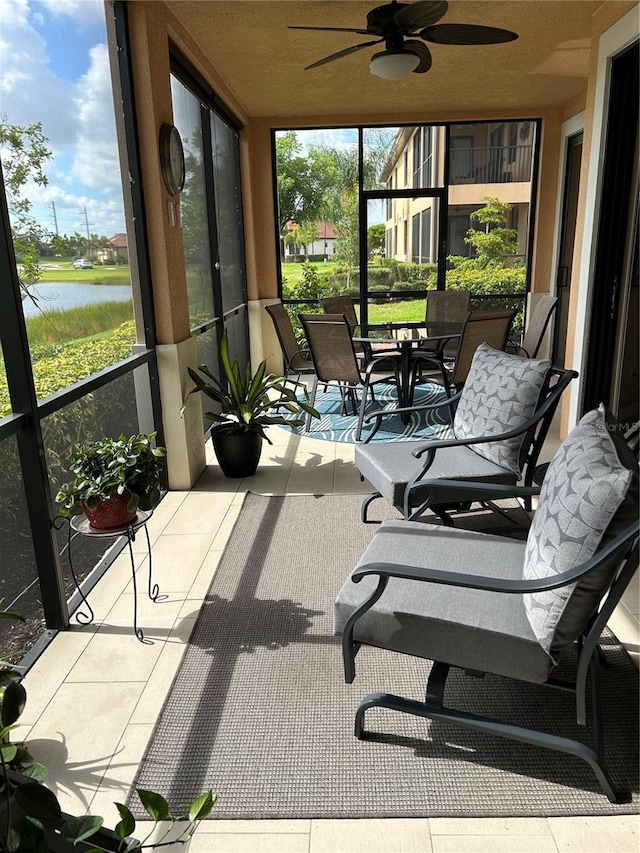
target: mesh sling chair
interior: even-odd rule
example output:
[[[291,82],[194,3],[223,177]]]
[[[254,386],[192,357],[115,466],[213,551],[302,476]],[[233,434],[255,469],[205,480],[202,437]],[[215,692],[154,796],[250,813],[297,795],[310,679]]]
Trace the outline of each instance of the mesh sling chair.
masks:
[[[468,313],[454,355],[450,357],[446,348],[439,351],[417,348],[413,354],[413,382],[419,381],[422,376],[422,369],[425,364],[433,369],[434,365],[439,370],[447,395],[450,396],[452,387],[459,390],[466,380],[474,354],[481,343],[485,343],[497,350],[504,350],[507,344],[510,328],[517,310],[505,310]]]
[[[638,469],[636,460],[622,439],[609,431],[603,406],[587,414],[562,444],[549,467],[526,542],[492,535],[403,520],[385,520],[336,598],[334,607],[335,633],[342,636],[345,679],[350,684],[355,678],[355,656],[363,644],[433,661],[424,702],[384,693],[368,694],[356,712],[355,735],[362,739],[366,711],[377,706],[560,751],[588,762],[609,800],[617,802],[617,794],[604,765],[604,749],[599,701],[600,635],[638,566]],[[447,707],[444,701],[445,682],[452,666],[476,675],[489,674],[574,692],[577,724],[586,726],[588,675],[593,709],[593,748],[579,740]],[[563,654],[566,659],[577,653],[577,673],[574,681],[554,678],[554,668]],[[493,486],[493,490],[512,494],[539,490]],[[473,679],[468,680],[470,698],[473,693]],[[454,493],[460,484],[448,483]]]
[[[343,413],[346,412],[346,396],[351,400],[354,414],[358,413],[355,401],[355,388],[362,387],[362,395],[356,432],[356,441],[360,438],[367,401],[367,394],[375,383],[393,381],[398,384],[398,367],[395,359],[380,361],[376,359],[369,362],[363,371],[359,367],[349,324],[344,315],[322,314],[299,314],[308,341],[315,371],[311,392],[311,405],[314,407],[318,381],[325,384],[337,383],[341,391],[343,403]],[[379,371],[390,368],[390,373],[372,379],[373,370]],[[310,417],[308,416],[305,429],[309,429]]]
[[[438,323],[463,322],[469,314],[470,299],[471,295],[469,291],[434,290],[427,294],[425,310],[425,321],[437,335]],[[417,353],[427,357],[439,364],[442,360],[454,360],[458,346],[458,339],[448,340],[443,340],[435,347],[423,344]]]
[[[352,333],[359,323],[353,300],[348,296],[327,297],[319,299],[320,306],[325,314],[344,314]],[[383,355],[392,358],[399,358],[399,353],[396,347],[378,343],[374,344],[360,341],[354,341],[354,349],[358,356],[362,358],[364,368],[373,357],[377,358]]]
[[[535,358],[539,350],[549,323],[558,303],[558,297],[551,295],[543,295],[538,300],[532,312],[520,344],[509,342],[506,350],[527,358]]]
[[[312,374],[314,370],[313,364],[309,357],[308,351],[301,350],[295,335],[289,314],[281,303],[275,303],[264,307],[272,319],[281,349],[285,365],[285,380],[291,374],[295,374],[297,380],[304,374]]]
[[[375,498],[382,497],[398,509],[406,518],[417,517],[427,496],[432,510],[447,524],[451,525],[449,493],[439,496],[432,486],[440,479],[515,485],[522,477],[525,486],[531,486],[538,457],[562,393],[577,375],[575,371],[553,368],[549,360],[531,360],[496,350],[483,343],[476,350],[465,385],[458,394],[446,400],[412,408],[416,412],[436,412],[448,406],[454,438],[421,441],[375,442],[371,440],[387,413],[380,411],[366,416],[365,421],[375,421],[373,428],[355,449],[355,463],[363,479],[368,481],[375,491],[363,500],[361,519],[366,523],[368,507]],[[461,503],[477,500],[473,489],[469,489],[461,498]],[[500,509],[492,502],[492,509]],[[524,504],[530,510],[530,501]]]

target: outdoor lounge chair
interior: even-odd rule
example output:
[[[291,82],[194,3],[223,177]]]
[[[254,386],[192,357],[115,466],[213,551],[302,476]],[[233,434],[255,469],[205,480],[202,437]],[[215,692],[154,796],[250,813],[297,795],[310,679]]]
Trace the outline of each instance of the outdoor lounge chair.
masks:
[[[447,525],[453,523],[447,509],[449,493],[441,498],[432,488],[433,482],[442,479],[458,479],[475,482],[514,485],[523,477],[525,486],[531,485],[537,460],[560,397],[567,386],[578,375],[575,371],[552,368],[549,360],[530,360],[496,350],[482,343],[474,355],[467,380],[461,392],[447,400],[411,408],[412,412],[436,411],[449,406],[454,438],[423,441],[385,442],[370,441],[388,413],[383,410],[366,416],[364,422],[375,422],[373,428],[355,451],[355,463],[363,479],[368,480],[376,491],[365,499],[362,506],[362,520],[366,523],[368,506],[376,498],[383,497],[407,518],[416,517],[422,512],[425,498],[429,497],[430,507]],[[474,491],[470,490],[460,498],[462,503],[475,500]]]
[[[638,566],[638,467],[634,456],[621,438],[610,430],[603,405],[586,415],[561,446],[550,464],[526,543],[504,537],[403,520],[385,520],[338,595],[334,606],[335,634],[341,635],[346,683],[354,681],[356,653],[363,644],[432,660],[424,702],[385,693],[372,693],[362,700],[355,715],[355,735],[363,739],[366,711],[377,706],[555,750],[580,758],[590,765],[607,797],[614,803],[619,797],[604,767],[604,745],[599,700],[600,635]],[[578,725],[586,726],[588,674],[592,696],[593,748],[578,740],[450,708],[444,704],[445,683],[451,666],[476,675],[490,674],[574,692]],[[578,658],[575,680],[561,681],[552,675],[561,655],[571,656],[574,648]],[[509,495],[539,490],[489,486],[485,493]],[[453,497],[461,484],[449,482]],[[473,695],[474,679],[469,679],[469,696]]]
[[[376,383],[393,381],[398,385],[398,363],[396,359],[371,360],[363,371],[359,366],[349,324],[344,315],[322,314],[299,314],[308,341],[315,370],[311,392],[311,405],[314,405],[318,382],[326,384],[337,383],[341,391],[343,402],[343,411],[346,411],[346,396],[352,401],[354,415],[358,413],[355,402],[355,391],[359,386],[362,390],[362,395],[356,432],[356,442],[360,439],[368,392]],[[373,370],[381,373],[377,378],[373,378]],[[310,423],[310,415],[305,423],[308,431]]]

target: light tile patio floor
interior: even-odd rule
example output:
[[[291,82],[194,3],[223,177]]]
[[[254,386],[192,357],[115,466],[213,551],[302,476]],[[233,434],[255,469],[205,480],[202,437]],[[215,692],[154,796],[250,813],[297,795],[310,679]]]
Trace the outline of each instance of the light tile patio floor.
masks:
[[[155,605],[139,592],[139,621],[152,645],[138,643],[131,630],[132,596],[129,557],[123,551],[90,595],[96,618],[94,626],[77,626],[57,636],[29,672],[25,682],[29,696],[19,735],[27,739],[36,758],[49,768],[49,781],[66,811],[77,814],[87,811],[105,816],[106,826],[113,826],[119,818],[113,803],[124,801],[229,534],[236,519],[246,490],[269,494],[367,492],[353,464],[353,445],[329,443],[271,428],[272,446],[266,445],[257,475],[241,482],[222,477],[212,457],[197,486],[189,492],[169,492],[148,523],[153,543],[154,578],[169,599]],[[245,853],[431,853],[486,852],[499,853],[638,853],[640,820],[633,816],[581,818],[326,820],[250,821],[203,821],[189,847],[190,853]],[[625,629],[636,652],[638,641],[638,607],[632,603],[624,612],[619,628]],[[137,562],[145,559],[141,537],[134,543]],[[140,839],[145,827],[140,823],[135,834]],[[163,850],[185,850],[174,845]]]

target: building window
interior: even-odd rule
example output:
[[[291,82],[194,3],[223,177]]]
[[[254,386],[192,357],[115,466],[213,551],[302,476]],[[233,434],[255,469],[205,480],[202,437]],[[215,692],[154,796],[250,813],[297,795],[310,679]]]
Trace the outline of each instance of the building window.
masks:
[[[411,254],[411,259],[413,263],[421,263],[420,248],[420,226],[421,214],[419,213],[412,217],[412,231]]]
[[[422,129],[422,186],[425,188],[430,188],[434,186],[432,177],[433,159],[433,128],[430,126],[424,126]]]
[[[431,263],[431,208],[426,208],[421,215],[421,240],[420,263]]]
[[[414,133],[413,140],[413,188],[419,188],[421,179],[421,169],[420,146],[421,135],[419,129]]]

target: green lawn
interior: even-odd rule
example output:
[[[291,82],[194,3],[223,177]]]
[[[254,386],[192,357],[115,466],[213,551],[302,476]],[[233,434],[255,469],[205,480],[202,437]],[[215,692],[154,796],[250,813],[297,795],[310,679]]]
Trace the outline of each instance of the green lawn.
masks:
[[[303,281],[302,272],[302,263],[281,263],[282,279],[285,280],[288,286],[294,286],[299,284]],[[333,262],[320,262],[308,262],[322,274],[333,274],[336,264]]]
[[[56,282],[75,282],[87,284],[130,284],[130,272],[128,266],[106,266],[96,265],[91,269],[74,269],[70,260],[61,259],[54,261],[44,261],[41,266],[42,276],[39,283]]]
[[[373,303],[369,305],[369,323],[412,322],[419,322],[424,321],[425,315],[425,299],[410,299],[412,300],[392,301],[382,304],[375,304]]]

